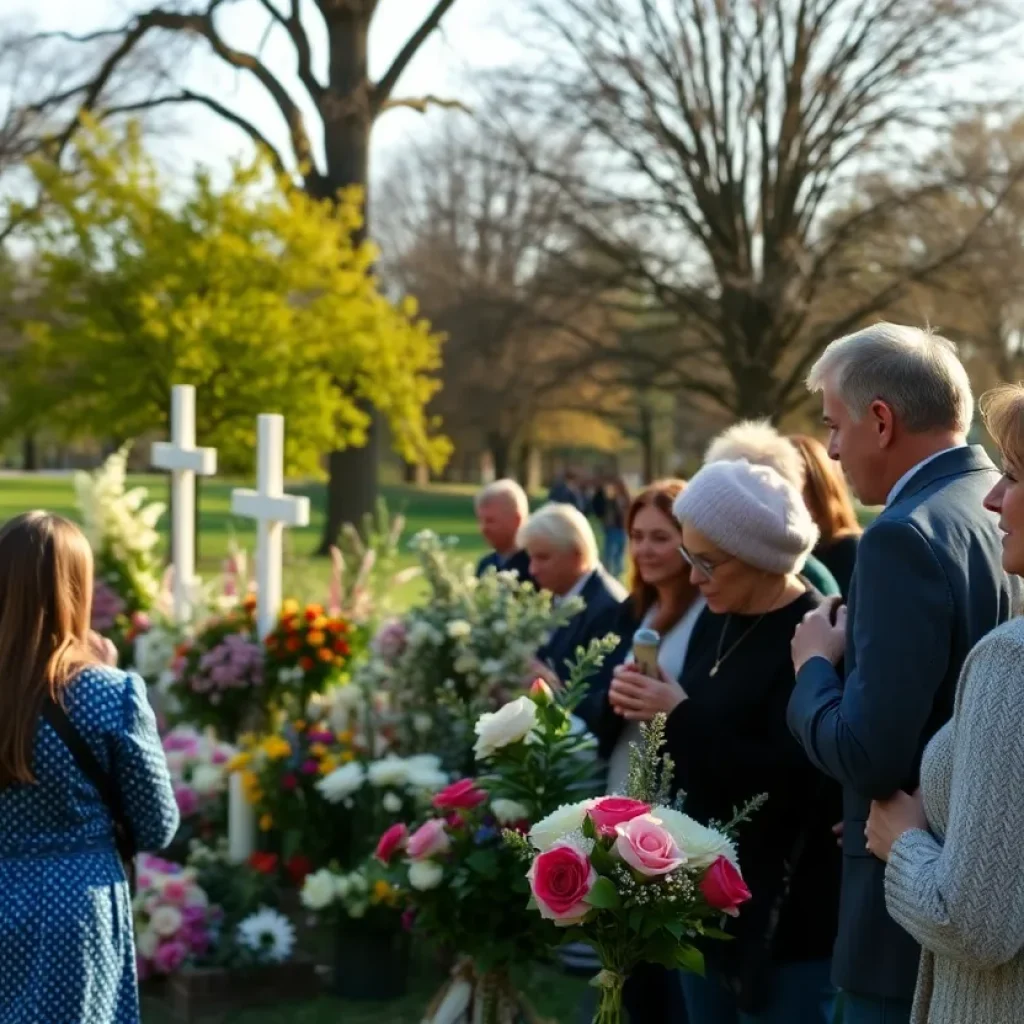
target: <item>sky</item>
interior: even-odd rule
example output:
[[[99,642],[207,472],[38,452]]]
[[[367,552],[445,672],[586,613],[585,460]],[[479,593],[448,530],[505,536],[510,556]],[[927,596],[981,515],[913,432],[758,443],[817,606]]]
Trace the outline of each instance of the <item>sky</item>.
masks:
[[[423,47],[402,77],[396,96],[461,95],[460,87],[474,72],[493,67],[505,60],[511,46],[501,12],[504,0],[458,0],[427,45]],[[194,62],[184,73],[190,85],[213,95],[257,124],[283,151],[288,149],[284,126],[271,99],[248,75],[224,69],[216,57],[206,57],[204,41],[196,41]],[[161,138],[154,147],[161,162],[185,172],[198,161],[214,168],[226,165],[229,156],[252,152],[246,136],[210,112],[189,106],[182,129]],[[125,23],[130,15],[155,3],[151,0],[2,0],[3,15],[27,19],[35,28],[82,33]],[[435,0],[381,0],[371,36],[371,75],[380,77],[413,30],[432,7]],[[436,109],[426,116],[401,109],[387,112],[374,128],[372,157],[375,173],[383,172],[409,138],[421,138],[436,130],[443,118],[464,116],[454,112]],[[256,0],[233,0],[218,17],[222,33],[231,45],[255,51],[270,19]],[[295,53],[284,34],[274,34],[268,40],[264,59],[300,99],[301,89],[291,72]],[[304,0],[306,24],[318,30],[312,39],[315,64],[325,61],[322,29],[311,0]]]

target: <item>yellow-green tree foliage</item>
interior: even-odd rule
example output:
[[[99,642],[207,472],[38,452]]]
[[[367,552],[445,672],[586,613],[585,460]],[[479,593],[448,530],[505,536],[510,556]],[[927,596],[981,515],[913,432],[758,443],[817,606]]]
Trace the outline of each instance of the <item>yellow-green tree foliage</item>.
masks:
[[[40,161],[32,167],[45,201],[29,229],[39,254],[37,285],[43,293],[34,308],[46,314],[23,323],[24,341],[11,367],[2,424],[10,433],[42,421],[68,435],[126,438],[167,427],[170,387],[176,383],[192,383],[198,388],[197,421],[200,443],[218,446],[224,471],[252,471],[256,413],[277,412],[287,416],[287,470],[297,474],[316,474],[321,452],[365,443],[369,422],[363,407],[369,402],[387,418],[396,449],[406,459],[442,467],[450,447],[424,409],[437,388],[441,341],[408,299],[397,307],[383,296],[370,270],[376,255],[370,245],[353,246],[351,237],[363,214],[359,190],[347,192],[339,204],[314,199],[267,174],[264,163],[235,164],[223,185],[200,169],[176,196],[131,128],[117,137],[92,126],[78,138],[74,172]]]

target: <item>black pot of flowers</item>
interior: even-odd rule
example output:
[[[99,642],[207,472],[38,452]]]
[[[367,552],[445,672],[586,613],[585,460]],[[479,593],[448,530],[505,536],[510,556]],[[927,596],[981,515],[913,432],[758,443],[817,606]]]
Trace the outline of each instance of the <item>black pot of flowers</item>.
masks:
[[[334,967],[331,990],[334,995],[352,1001],[389,1001],[403,996],[408,992],[410,969],[410,936],[401,925],[397,915],[390,914],[384,919],[374,919],[369,915],[363,919],[342,918],[335,933]]]

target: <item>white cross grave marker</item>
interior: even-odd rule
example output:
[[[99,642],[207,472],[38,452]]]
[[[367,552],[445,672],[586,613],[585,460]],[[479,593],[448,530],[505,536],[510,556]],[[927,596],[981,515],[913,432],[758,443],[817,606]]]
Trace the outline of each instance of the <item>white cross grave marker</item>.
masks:
[[[261,414],[258,418],[257,486],[256,491],[237,489],[232,492],[232,513],[257,520],[257,618],[259,637],[263,639],[275,629],[282,603],[283,530],[285,526],[307,526],[310,518],[309,498],[286,495],[283,490],[284,420],[281,415]],[[253,810],[245,798],[240,773],[232,774],[229,795],[229,858],[236,863],[244,862],[251,856],[255,845],[255,824]]]
[[[215,448],[195,448],[195,388],[189,385],[177,385],[172,388],[171,423],[171,441],[152,444],[151,463],[155,468],[171,471],[171,506],[172,512],[171,545],[173,572],[173,612],[176,623],[183,625],[190,621],[195,580],[195,475],[210,476],[216,472],[217,454]]]

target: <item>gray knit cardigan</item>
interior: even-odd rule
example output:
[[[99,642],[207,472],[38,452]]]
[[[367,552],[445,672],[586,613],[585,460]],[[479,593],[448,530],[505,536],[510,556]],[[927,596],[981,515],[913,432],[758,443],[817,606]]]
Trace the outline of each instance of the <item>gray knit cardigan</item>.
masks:
[[[1024,1020],[1024,619],[1015,619],[995,629],[973,649],[963,668],[953,719],[932,739],[924,755],[921,776],[924,805],[930,831],[912,830],[895,842],[885,876],[888,912],[923,946],[912,1024],[1021,1024]]]

